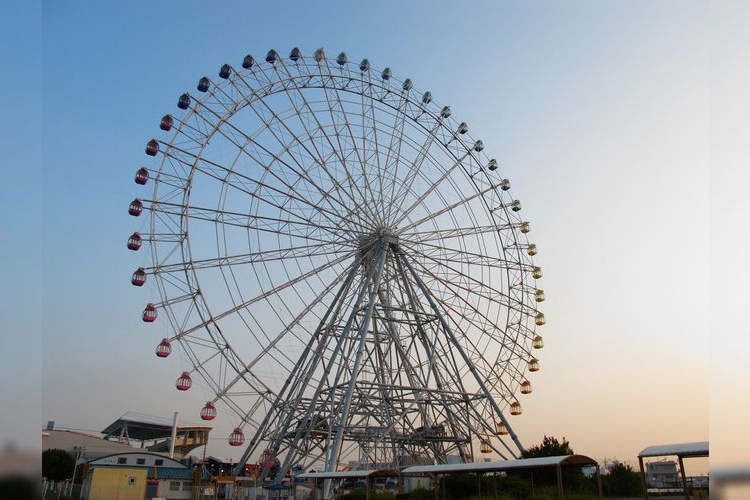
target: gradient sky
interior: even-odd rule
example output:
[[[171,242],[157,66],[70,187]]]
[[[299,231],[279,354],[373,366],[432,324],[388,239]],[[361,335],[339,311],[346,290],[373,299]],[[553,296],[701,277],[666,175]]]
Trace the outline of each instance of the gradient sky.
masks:
[[[21,333],[36,353],[42,352],[43,367],[4,389],[12,399],[28,404],[41,418],[23,419],[3,408],[3,419],[37,437],[39,424],[55,419],[57,426],[98,431],[128,410],[195,421],[206,396],[198,390],[178,394],[173,383],[183,366],[179,355],[158,361],[152,349],[167,333],[144,327],[139,313],[156,292],[130,286],[129,276],[142,263],[124,244],[138,223],[126,214],[128,202],[138,194],[132,178],[163,113],[174,112],[177,97],[226,62],[237,64],[247,52],[261,57],[271,47],[286,55],[295,45],[308,55],[321,46],[331,55],[343,50],[355,61],[366,56],[377,69],[387,66],[445,104],[483,140],[488,155],[498,157],[532,225],[547,298],[541,371],[533,375],[534,394],[524,401],[524,414],[512,422],[524,445],[539,444],[545,434],[567,438],[578,453],[637,464],[636,454],[648,445],[709,439],[709,386],[713,458],[727,462],[746,461],[748,398],[735,393],[750,380],[744,359],[736,354],[749,346],[739,285],[747,276],[747,264],[734,262],[737,251],[727,234],[739,230],[729,222],[743,193],[720,171],[709,170],[709,160],[739,165],[747,148],[736,127],[747,127],[749,70],[737,47],[749,46],[740,21],[749,9],[740,2],[656,1],[590,1],[480,2],[234,2],[48,2],[21,15],[44,42],[17,66],[28,70],[17,94],[5,96],[11,117],[35,116],[5,160],[14,167],[34,158],[41,166],[21,175],[27,186],[7,194],[2,207],[10,219],[8,258],[27,264],[6,269],[17,298],[2,306],[7,330]],[[230,429],[218,421],[208,454],[236,458],[240,452],[223,444]],[[29,358],[5,354],[4,376],[28,372]],[[13,438],[23,446],[38,447],[38,438],[26,442],[22,431]],[[727,197],[712,180],[716,174],[730,189]],[[724,83],[744,101],[716,91]],[[709,226],[719,245],[709,244]],[[41,410],[32,394],[41,390]],[[694,472],[707,472],[704,462]]]

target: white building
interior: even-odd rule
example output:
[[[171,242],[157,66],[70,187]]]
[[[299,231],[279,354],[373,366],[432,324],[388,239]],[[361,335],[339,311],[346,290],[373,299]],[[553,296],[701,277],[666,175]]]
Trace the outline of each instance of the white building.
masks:
[[[646,478],[649,486],[655,488],[674,488],[681,487],[681,481],[678,470],[677,463],[672,460],[662,460],[664,461],[650,462],[646,463]]]

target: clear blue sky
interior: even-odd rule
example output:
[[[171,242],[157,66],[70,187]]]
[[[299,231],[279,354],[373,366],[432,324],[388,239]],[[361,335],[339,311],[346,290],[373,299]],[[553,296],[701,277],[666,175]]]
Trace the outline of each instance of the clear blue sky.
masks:
[[[710,180],[709,159],[738,164],[744,143],[733,134],[748,103],[714,90],[724,83],[738,91],[749,76],[736,47],[748,47],[740,19],[748,10],[740,3],[682,1],[452,2],[221,2],[89,2],[44,2],[41,11],[18,13],[19,24],[9,27],[9,40],[32,39],[11,78],[23,83],[5,98],[8,117],[32,117],[4,160],[14,170],[30,161],[41,165],[22,173],[23,183],[5,195],[7,259],[6,279],[14,284],[3,310],[6,329],[32,357],[4,355],[4,377],[28,373],[3,390],[33,409],[34,418],[20,419],[4,408],[3,418],[34,435],[48,419],[63,427],[100,430],[128,409],[168,417],[174,410],[194,422],[205,397],[198,391],[185,394],[173,390],[181,359],[159,363],[152,351],[162,334],[144,328],[139,312],[156,293],[129,286],[130,273],[144,262],[125,249],[125,240],[138,224],[125,211],[137,192],[132,179],[162,114],[174,111],[177,97],[226,62],[237,64],[247,52],[260,56],[273,47],[285,54],[296,45],[309,55],[318,47],[370,60],[375,68],[388,66],[446,104],[482,138],[489,153],[501,160],[530,221],[544,274],[546,328],[541,370],[533,379],[535,389],[515,427],[525,445],[539,443],[545,434],[568,438],[578,453],[635,462],[636,453],[649,444],[709,439],[709,397],[720,398],[723,373],[710,366],[710,347],[718,344],[711,328],[744,329],[744,305],[737,297],[716,298],[739,280],[723,281],[725,272],[748,273],[744,259],[735,263],[737,252],[709,247],[709,225],[729,247],[726,212],[734,212],[732,184],[727,198]],[[715,349],[719,365],[737,355],[729,341],[747,350],[748,336],[731,335]],[[732,369],[736,387],[748,386],[747,369]],[[734,415],[750,415],[746,401],[735,401]],[[208,453],[230,456],[233,451],[218,445]],[[44,369],[27,371],[36,354]],[[217,437],[230,432],[217,424]],[[728,438],[724,456],[733,456]],[[727,402],[712,399],[712,409]]]

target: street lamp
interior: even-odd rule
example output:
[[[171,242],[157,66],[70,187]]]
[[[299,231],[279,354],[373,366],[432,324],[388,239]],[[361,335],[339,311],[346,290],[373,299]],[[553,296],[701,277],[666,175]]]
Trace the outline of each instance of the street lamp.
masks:
[[[82,453],[86,448],[82,446],[74,446],[73,450],[77,452],[76,457],[70,489],[68,492],[68,496],[72,495],[73,488],[75,483],[77,467],[79,461]]]

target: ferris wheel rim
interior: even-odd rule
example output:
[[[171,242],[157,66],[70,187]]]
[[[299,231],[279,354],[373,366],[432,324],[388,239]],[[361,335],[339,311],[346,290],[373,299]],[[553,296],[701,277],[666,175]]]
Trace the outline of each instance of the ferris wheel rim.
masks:
[[[516,253],[516,259],[513,261],[500,257],[496,259],[496,269],[502,264],[514,262],[513,266],[507,265],[506,274],[513,274],[522,278],[514,278],[521,290],[503,290],[503,283],[512,283],[509,276],[499,287],[487,287],[474,279],[470,282],[486,290],[479,294],[485,301],[503,297],[507,304],[518,304],[508,308],[508,316],[506,321],[510,326],[512,314],[522,319],[531,313],[538,314],[538,309],[528,296],[528,290],[535,287],[526,284],[524,277],[534,269],[532,258],[523,257],[524,246],[528,247],[528,240],[525,244],[520,241],[523,235],[519,229],[524,222],[517,216],[515,208],[509,203],[497,203],[506,198],[500,181],[491,179],[490,172],[492,168],[485,168],[493,163],[482,151],[483,146],[480,141],[474,141],[470,135],[460,131],[464,123],[459,123],[449,116],[441,117],[441,106],[433,105],[430,109],[434,119],[435,127],[448,128],[444,122],[452,123],[454,132],[451,132],[462,145],[461,148],[441,144],[456,161],[449,169],[444,171],[439,181],[420,197],[412,193],[412,184],[429,179],[419,168],[423,164],[413,161],[406,174],[408,177],[405,182],[400,182],[395,173],[392,179],[385,179],[385,167],[383,177],[371,179],[380,183],[379,197],[373,197],[370,201],[380,201],[380,206],[375,207],[376,215],[367,225],[369,229],[362,229],[360,232],[351,229],[357,226],[357,221],[362,224],[368,213],[357,209],[356,200],[354,210],[332,194],[346,194],[350,200],[356,198],[352,192],[334,184],[334,190],[326,190],[326,186],[318,183],[309,177],[302,164],[292,165],[284,164],[284,157],[274,158],[274,164],[282,165],[291,171],[297,169],[297,179],[292,183],[267,167],[260,179],[244,179],[242,182],[255,182],[256,195],[261,192],[267,193],[265,196],[283,196],[285,194],[294,200],[281,203],[274,207],[280,211],[275,219],[267,214],[234,213],[230,209],[225,210],[226,198],[231,189],[238,188],[225,180],[220,185],[222,199],[214,211],[217,249],[222,250],[219,242],[221,231],[224,239],[224,252],[215,257],[214,262],[222,274],[226,283],[230,277],[235,284],[238,301],[235,302],[235,292],[229,290],[232,306],[227,309],[222,308],[218,312],[212,311],[212,306],[204,295],[199,274],[212,265],[211,259],[198,258],[198,252],[193,251],[191,239],[186,236],[191,233],[190,224],[199,225],[212,214],[212,208],[191,206],[191,190],[195,176],[203,176],[221,181],[217,172],[223,172],[227,179],[232,178],[237,182],[242,176],[234,168],[241,157],[251,156],[244,148],[251,146],[240,146],[230,167],[213,164],[202,158],[209,142],[218,134],[229,140],[229,136],[245,140],[253,147],[263,150],[260,154],[274,156],[274,152],[265,147],[260,147],[255,141],[267,131],[275,137],[281,152],[297,148],[303,150],[306,148],[302,138],[289,130],[292,139],[282,140],[284,120],[279,119],[275,111],[271,111],[272,118],[261,119],[263,125],[258,127],[256,134],[237,133],[231,126],[231,118],[244,109],[252,109],[253,104],[268,105],[264,100],[277,95],[286,95],[295,111],[290,115],[303,124],[303,129],[310,139],[318,129],[308,129],[290,94],[314,89],[323,90],[325,99],[329,99],[329,94],[336,94],[335,103],[342,111],[345,123],[339,123],[341,131],[348,127],[351,142],[360,139],[359,135],[355,136],[348,121],[345,105],[349,105],[350,101],[342,101],[340,92],[360,96],[363,102],[368,99],[369,106],[376,106],[372,97],[345,87],[329,86],[295,86],[296,83],[312,78],[309,74],[292,75],[283,57],[277,57],[274,61],[254,66],[267,78],[267,93],[262,87],[255,90],[254,100],[244,98],[232,107],[225,103],[225,116],[217,118],[214,128],[204,134],[204,142],[195,158],[186,183],[182,186],[183,197],[181,202],[173,202],[176,207],[183,207],[184,213],[180,215],[180,230],[184,238],[179,242],[186,289],[185,297],[178,297],[178,299],[192,301],[202,321],[186,330],[170,307],[177,301],[174,297],[170,298],[163,282],[156,280],[163,299],[160,308],[170,311],[167,314],[177,334],[172,338],[182,343],[195,370],[199,372],[211,388],[217,393],[216,399],[229,399],[223,382],[216,380],[204,369],[204,361],[192,349],[190,335],[203,328],[219,349],[218,350],[241,379],[252,387],[260,398],[261,393],[273,392],[257,380],[251,382],[245,380],[253,375],[247,370],[248,363],[234,349],[229,339],[225,336],[219,323],[232,314],[237,314],[248,328],[250,328],[249,319],[241,316],[240,311],[247,308],[247,303],[260,301],[276,293],[276,290],[294,290],[300,300],[305,300],[296,286],[299,281],[339,268],[339,276],[346,266],[341,266],[344,260],[350,260],[362,251],[361,238],[373,238],[377,234],[388,234],[400,240],[400,244],[422,258],[414,264],[421,267],[421,272],[432,281],[434,287],[448,276],[469,272],[465,270],[480,265],[481,255],[472,256],[463,240],[468,235],[504,233],[516,242],[500,247],[505,256],[509,250]],[[177,120],[178,125],[170,141],[159,141],[166,148],[159,152],[165,155],[154,180],[154,195],[148,207],[151,212],[150,234],[151,234],[153,267],[148,270],[160,279],[159,273],[167,272],[176,274],[180,268],[180,262],[173,263],[170,267],[161,263],[164,259],[158,252],[160,248],[156,221],[161,216],[159,210],[167,210],[159,207],[168,205],[161,201],[157,191],[160,185],[169,185],[169,183],[161,180],[169,177],[162,172],[165,164],[172,162],[175,156],[183,155],[190,158],[191,154],[175,143],[183,127],[187,127],[187,121],[198,114],[197,108],[217,96],[220,91],[227,97],[233,82],[231,75],[224,82],[211,82],[211,90],[202,101],[196,100],[196,104],[190,107],[185,117]],[[301,274],[292,277],[286,267],[283,268],[288,280],[277,284],[277,287],[264,290],[261,285],[261,294],[245,300],[234,271],[256,259],[265,269],[251,265],[259,283],[263,283],[266,275],[271,275],[274,268],[270,264],[274,255],[279,259],[281,254],[294,255],[294,252],[312,249],[314,246],[322,250],[338,244],[346,249],[330,250],[330,255],[344,254],[332,260],[321,260],[321,263],[309,268],[302,268],[304,258],[323,258],[328,252],[302,254],[291,258]],[[453,206],[440,194],[444,213],[430,213],[424,201],[444,182],[460,194],[462,188],[456,184],[456,178],[473,184],[478,198],[482,200],[488,213],[496,211],[502,215],[505,226],[498,223],[475,226],[472,233],[472,224],[461,226],[454,211],[468,202],[458,199]],[[233,224],[242,226],[241,219],[254,220],[259,226],[254,229],[261,231],[262,223],[267,224],[265,231],[276,234],[278,247],[244,254],[229,254],[227,244],[227,228]],[[404,106],[422,106],[413,96],[410,80],[399,80],[390,74],[388,79],[375,80],[369,67],[367,72],[360,71],[363,87],[383,93],[383,96],[396,93],[394,90],[401,86]],[[460,285],[441,289],[441,294],[451,295],[459,301],[445,305],[439,297],[444,309],[459,311],[464,307],[473,310],[479,322],[489,323],[491,319],[461,295],[462,291],[468,295],[478,295],[475,289],[465,285],[463,289]],[[325,72],[332,83],[339,77],[342,81],[351,76],[352,72],[349,70],[348,77],[340,77],[347,70],[346,66],[353,63],[346,62],[335,67],[328,57],[316,62],[322,76]],[[307,229],[311,233],[308,241],[317,241],[315,245],[297,245],[292,240],[302,238],[293,234],[288,241],[288,246],[282,246],[282,226],[295,227],[302,234]],[[346,207],[352,219],[342,219],[332,205],[322,207],[306,199],[302,189],[320,193],[327,203],[336,203],[338,207]],[[400,148],[405,145],[423,156],[420,162],[428,161],[430,146],[411,144],[412,139],[392,134],[390,140],[398,143],[397,156],[401,154]],[[409,117],[400,107],[396,107],[384,97],[379,101],[394,114],[395,117],[394,127],[401,118],[402,135]],[[526,359],[522,359],[520,355],[516,361],[515,371],[520,372],[512,376],[518,379],[519,384],[525,372],[520,367],[531,355],[531,342],[528,341],[523,354]],[[342,153],[345,148],[342,148],[335,119],[325,128],[318,122],[319,129],[331,141],[329,134],[335,129],[339,141],[339,149],[332,148],[334,152]],[[458,248],[447,248],[432,242],[447,235],[441,234],[441,231],[453,234],[447,239],[456,240]],[[434,141],[434,131],[430,131],[425,124],[413,119],[414,123],[409,123],[415,131],[421,125],[425,132],[424,141]],[[367,184],[360,190],[351,172],[346,172],[349,186],[358,190],[359,196],[368,190],[373,191],[373,186]],[[293,211],[290,207],[307,207],[310,212],[297,213],[300,219],[293,222],[283,217],[285,213],[291,216]],[[517,343],[519,335],[528,340],[534,335],[533,323],[530,332],[519,328],[515,330]],[[326,162],[321,154],[319,163],[322,178],[327,174],[333,180],[336,176],[326,172]],[[447,220],[442,217],[447,214],[454,226],[444,230],[438,227],[438,222]],[[275,79],[268,77],[268,73],[279,73],[279,68],[286,70],[288,77]],[[308,110],[309,118],[319,118],[306,100],[301,101]],[[394,211],[401,216],[391,224],[384,223]],[[465,261],[458,259],[457,265],[448,258],[446,252],[453,256],[464,255]],[[273,353],[282,357],[276,361],[293,363],[292,357],[284,357],[283,353]],[[478,219],[474,219],[474,213],[462,214],[473,223],[480,224]],[[390,145],[384,160],[387,168],[393,148]],[[330,226],[323,225],[319,219],[312,220],[313,215],[322,217],[330,223]],[[411,220],[411,213],[422,211],[423,215],[419,219]],[[373,132],[380,132],[377,126],[380,122],[372,118]],[[411,204],[402,212],[406,200],[410,195]],[[488,240],[477,239],[486,250]],[[390,190],[390,196],[383,196],[383,190]],[[342,235],[348,231],[351,236],[346,240]],[[461,177],[452,177],[453,172],[459,172]],[[479,352],[480,346],[468,347]],[[247,231],[248,242],[251,242],[250,230]],[[458,138],[458,134],[466,137],[468,141]],[[364,152],[354,148],[358,156]],[[273,340],[267,334],[265,339],[268,342]],[[299,68],[299,59],[293,63]],[[212,122],[206,122],[208,131]],[[260,356],[269,354],[265,349]],[[333,108],[329,106],[329,112],[333,115]],[[376,152],[379,166],[381,158]],[[388,201],[399,200],[398,203],[388,203]],[[209,167],[199,167],[202,162]],[[223,130],[222,127],[229,127],[230,131]],[[306,151],[312,157],[311,148]],[[432,268],[424,262],[431,262]],[[241,415],[242,409],[235,409]],[[437,160],[431,159],[433,166]],[[363,114],[366,106],[362,104]],[[289,190],[284,194],[284,187]],[[512,392],[510,387],[506,387],[509,392]],[[444,263],[451,262],[450,267]],[[488,219],[493,222],[494,216]],[[225,261],[233,264],[222,264]],[[331,286],[339,281],[331,282]],[[337,224],[345,223],[344,227]],[[377,138],[374,143],[377,148]],[[246,414],[243,420],[249,418]],[[275,231],[273,224],[277,224]]]

